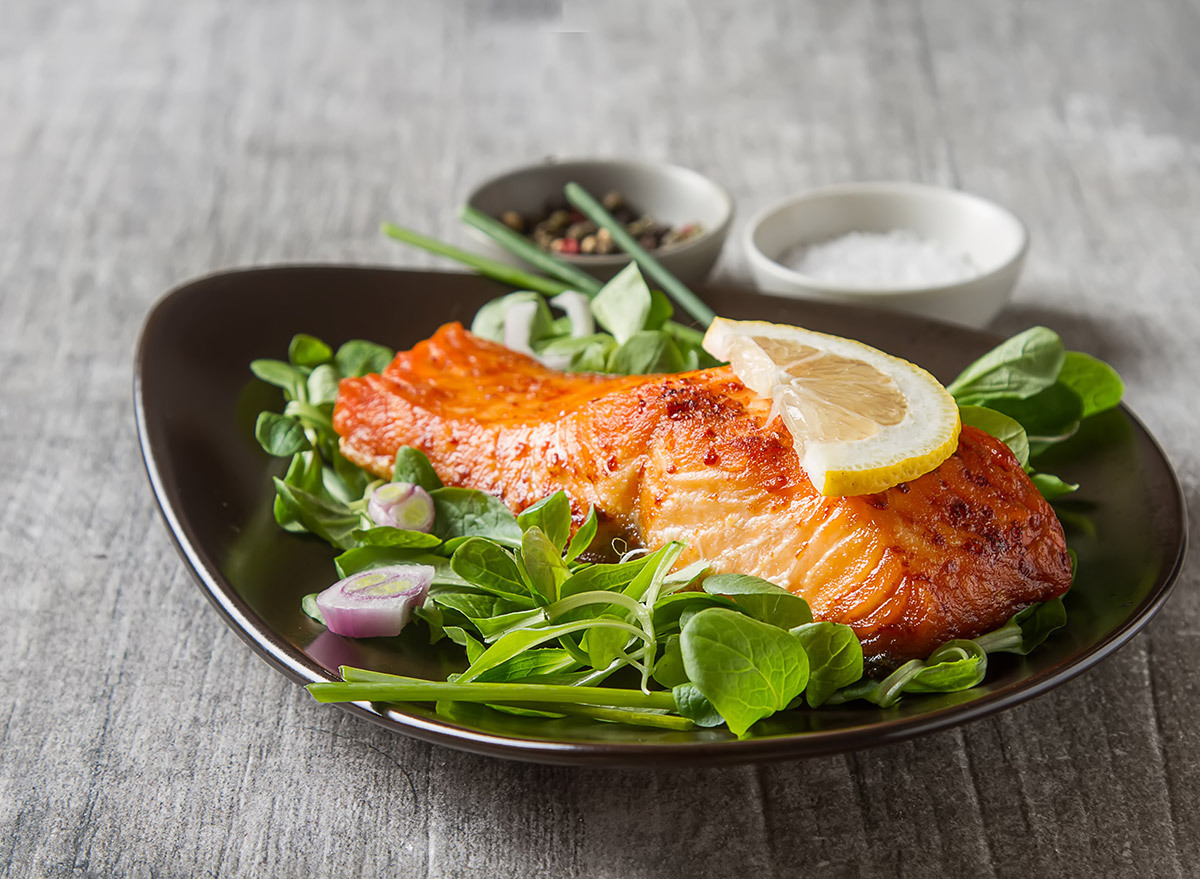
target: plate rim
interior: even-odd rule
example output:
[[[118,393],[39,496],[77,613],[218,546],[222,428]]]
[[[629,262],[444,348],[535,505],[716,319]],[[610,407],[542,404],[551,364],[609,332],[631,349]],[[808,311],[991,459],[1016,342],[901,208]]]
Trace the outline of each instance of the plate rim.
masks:
[[[822,756],[888,745],[978,720],[1037,697],[1087,672],[1116,652],[1147,626],[1171,597],[1186,558],[1189,537],[1186,498],[1174,467],[1158,440],[1124,401],[1119,406],[1155,452],[1171,481],[1171,499],[1178,513],[1179,536],[1174,557],[1157,578],[1159,585],[1104,639],[1078,653],[1059,666],[975,699],[917,715],[841,729],[696,743],[664,742],[657,743],[554,741],[501,735],[387,708],[378,711],[366,702],[334,703],[340,709],[384,727],[424,741],[477,754],[539,764],[652,768],[671,766],[709,766],[768,762]],[[434,269],[314,262],[226,268],[193,277],[169,289],[150,307],[139,334],[135,355],[132,386],[136,431],[143,464],[158,509],[176,551],[199,588],[224,621],[260,658],[298,684],[339,679],[282,638],[236,593],[177,513],[163,477],[150,433],[143,378],[154,328],[170,303],[217,279],[248,274],[304,271],[386,272],[398,275],[439,274],[476,278],[468,273]],[[922,317],[921,321],[958,331],[968,329]],[[989,332],[970,330],[1000,342],[1004,337]],[[724,289],[748,289],[736,283],[722,283]],[[840,310],[860,311],[851,305]]]

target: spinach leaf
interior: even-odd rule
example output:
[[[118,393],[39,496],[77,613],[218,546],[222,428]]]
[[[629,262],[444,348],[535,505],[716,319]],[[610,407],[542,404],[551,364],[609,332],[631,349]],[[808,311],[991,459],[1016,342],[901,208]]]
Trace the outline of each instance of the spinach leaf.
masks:
[[[763,579],[743,574],[720,574],[707,577],[701,586],[705,593],[729,596],[748,614],[756,619],[788,630],[812,621],[812,614],[807,602],[802,598]]]
[[[598,335],[593,337],[593,342],[579,349],[572,357],[568,367],[569,371],[606,373],[609,360],[617,345],[615,339],[607,335]]]
[[[532,603],[526,598],[512,597],[468,588],[454,589],[441,589],[431,593],[432,600],[443,608],[456,612],[467,619],[478,629],[481,622],[512,614],[530,612]]]
[[[704,696],[695,684],[685,682],[674,687],[672,691],[678,713],[682,716],[692,720],[698,727],[715,727],[724,723],[725,719],[709,699]]]
[[[559,335],[542,341],[536,350],[540,356],[547,360],[562,357],[573,358],[586,349],[592,346],[615,347],[616,343],[612,336],[606,333],[593,333],[585,336],[577,337],[566,335]],[[565,333],[569,332],[568,326],[561,331]]]
[[[580,593],[595,591],[623,590],[631,584],[649,561],[650,556],[643,556],[626,562],[617,564],[594,564],[576,571],[560,587],[560,597],[566,597]]]
[[[427,599],[425,603],[413,610],[413,617],[426,623],[429,633],[429,644],[435,644],[445,637],[444,625],[445,619],[441,608],[431,601]]]
[[[1065,384],[1057,382],[1049,387],[1027,398],[996,398],[989,401],[989,408],[1007,415],[1021,425],[1028,436],[1049,439],[1065,437],[1077,430],[1083,411],[1083,405],[1078,395]]]
[[[1123,396],[1124,386],[1119,374],[1105,362],[1080,352],[1068,351],[1058,379],[1076,393],[1082,401],[1082,418],[1086,418],[1117,406]]]
[[[301,523],[307,530],[340,548],[349,549],[357,544],[352,533],[360,527],[362,517],[342,504],[332,502],[290,485],[278,478],[273,478],[276,492],[288,515]]]
[[[536,675],[552,674],[572,670],[577,664],[571,655],[565,650],[558,648],[533,649],[515,656],[510,659],[479,674],[474,680],[478,682],[519,682]]]
[[[403,446],[397,452],[395,457],[392,482],[407,482],[417,486],[429,492],[442,488],[443,484],[424,453],[412,446]]]
[[[561,554],[567,544],[571,526],[571,505],[565,493],[561,490],[544,498],[526,509],[516,517],[521,530],[526,531],[533,527],[538,527]]]
[[[340,376],[333,365],[326,363],[314,368],[308,377],[306,385],[308,401],[314,405],[331,405],[336,401]]]
[[[905,684],[902,691],[910,693],[952,692],[971,688],[980,683],[986,674],[987,666],[987,653],[973,640],[953,640],[939,647],[924,663],[924,667]]]
[[[521,542],[521,530],[515,518],[506,506],[497,498],[484,492],[471,489],[444,487],[430,492],[435,508],[435,520],[434,533],[446,542],[456,537],[471,536],[485,537],[507,546],[519,547]]]
[[[643,328],[649,330],[662,330],[673,315],[674,309],[670,301],[665,294],[658,290],[650,290],[651,306],[646,318]]]
[[[695,355],[695,361],[694,365],[689,364],[689,369],[706,368],[717,366],[723,364],[703,349],[702,344],[704,333],[692,327],[682,325],[673,321],[668,321],[661,330],[673,339],[681,351],[689,355]]]
[[[541,597],[543,603],[548,604],[557,600],[561,585],[571,576],[560,554],[561,549],[553,544],[540,527],[535,525],[528,528],[522,536],[521,551],[521,560],[530,585],[535,598]]]
[[[589,508],[588,515],[568,544],[565,556],[567,562],[571,562],[578,558],[581,554],[589,548],[596,535],[598,527],[598,519],[594,508]]]
[[[586,649],[591,667],[599,669],[605,668],[622,655],[630,639],[630,634],[620,629],[609,627],[598,627],[587,630],[583,645]],[[602,614],[595,618],[620,619],[616,614]]]
[[[1056,476],[1045,473],[1031,473],[1030,477],[1035,486],[1046,500],[1052,500],[1069,494],[1078,490],[1079,485],[1068,483]]]
[[[670,689],[687,682],[687,676],[684,668],[679,634],[673,634],[666,639],[662,654],[656,661],[652,676],[657,683],[666,688]]]
[[[1043,643],[1053,632],[1066,624],[1066,611],[1061,597],[1033,605],[1013,615],[1004,626],[976,639],[981,648],[990,653],[1012,653],[1024,656]]]
[[[636,264],[632,261],[603,286],[591,302],[592,311],[598,323],[612,334],[618,344],[622,345],[636,333],[647,328],[647,321],[651,315],[653,303],[650,291]]]
[[[320,457],[327,465],[321,470],[321,481],[326,491],[331,497],[348,504],[362,499],[371,478],[367,473],[342,456],[338,450],[336,440],[326,437],[319,441]]]
[[[250,367],[253,374],[264,382],[283,389],[286,393],[289,399],[302,399],[306,381],[304,373],[287,363],[278,360],[268,359],[258,359],[251,362]]]
[[[629,375],[676,372],[683,371],[686,365],[684,358],[675,342],[668,336],[658,331],[637,331],[610,354],[607,366],[607,372]]]
[[[393,359],[395,353],[390,349],[372,342],[361,340],[349,340],[338,348],[335,358],[337,368],[342,377],[360,377],[369,373],[381,373]]]
[[[709,563],[703,560],[699,560],[667,575],[663,582],[665,592],[674,592],[684,589],[706,574],[710,567]]]
[[[639,629],[625,622],[602,619],[579,621],[536,628],[521,628],[506,634],[493,643],[483,655],[465,671],[458,681],[466,682],[476,679],[479,675],[518,654],[552,640],[557,640],[567,635],[597,627],[609,626],[622,629],[632,635],[643,639],[647,636]]]
[[[991,409],[972,405],[960,405],[960,418],[963,424],[970,425],[981,429],[1007,444],[1023,468],[1028,464],[1029,454],[1029,444],[1027,436],[1020,424],[1008,416]]]
[[[465,649],[469,662],[473,662],[486,649],[483,644],[474,638],[461,627],[451,626],[446,626],[443,631],[452,641]]]
[[[261,446],[268,454],[278,457],[288,457],[311,447],[302,425],[294,419],[267,411],[259,413],[255,427],[255,436]]]
[[[283,482],[322,497],[325,493],[323,482],[323,472],[320,460],[316,452],[312,451],[299,452],[292,457]],[[307,529],[289,509],[277,494],[273,503],[273,511],[276,521],[283,529],[292,533],[306,533]]]
[[[1027,398],[1050,386],[1055,382],[1064,363],[1065,353],[1061,339],[1056,333],[1044,327],[1034,327],[1005,341],[971,364],[946,389],[962,404],[984,404],[997,397]]]
[[[1059,597],[1027,608],[1014,615],[1012,619],[1021,630],[1022,639],[1019,648],[1006,651],[1026,655],[1045,641],[1050,634],[1066,625],[1067,617],[1063,599]]]
[[[529,589],[511,553],[495,543],[478,537],[472,537],[465,540],[454,552],[450,562],[451,569],[463,580],[495,594],[513,600],[528,602]]]
[[[710,608],[695,614],[685,625],[681,634],[681,647],[685,669],[690,680],[724,717],[731,731],[742,738],[753,723],[784,708],[803,691],[808,680],[809,661],[800,640],[779,628],[726,609]]]
[[[722,607],[737,612],[746,612],[745,609],[728,598],[718,595],[695,591],[689,591],[664,595],[655,602],[652,616],[655,633],[661,634],[681,625],[682,615],[690,611],[694,613],[709,607]]]
[[[290,343],[288,352],[289,360],[296,367],[313,367],[326,362],[332,358],[333,353],[329,346],[321,340],[309,335],[301,333],[294,336]]]
[[[388,526],[379,526],[363,530],[357,530],[353,532],[353,536],[360,544],[368,546],[399,547],[426,549],[439,546],[443,541],[431,534]]]
[[[799,639],[808,657],[810,672],[805,694],[806,701],[811,708],[818,708],[837,690],[855,683],[863,676],[864,657],[860,641],[849,626],[832,622],[822,621],[808,623],[792,629],[791,634]]]

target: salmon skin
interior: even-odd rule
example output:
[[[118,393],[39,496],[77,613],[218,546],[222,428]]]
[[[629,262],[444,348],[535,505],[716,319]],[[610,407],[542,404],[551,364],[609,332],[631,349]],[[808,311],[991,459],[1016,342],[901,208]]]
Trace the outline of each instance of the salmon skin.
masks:
[[[396,358],[382,373],[342,380],[333,419],[345,457],[380,477],[389,478],[397,449],[408,444],[424,452],[445,483],[490,491],[517,512],[560,488],[570,497],[577,525],[591,505],[603,522],[651,548],[676,539],[688,544],[680,564],[704,558],[714,570],[760,576],[807,599],[816,618],[852,625],[869,660],[885,665],[926,656],[948,639],[976,637],[1003,624],[1015,611],[1065,593],[1073,575],[1060,523],[1004,442],[964,425],[957,451],[936,470],[876,495],[821,497],[802,470],[790,434],[778,419],[768,423],[771,404],[743,386],[728,367],[671,375],[617,377],[557,372],[524,355],[476,337],[454,322]]]

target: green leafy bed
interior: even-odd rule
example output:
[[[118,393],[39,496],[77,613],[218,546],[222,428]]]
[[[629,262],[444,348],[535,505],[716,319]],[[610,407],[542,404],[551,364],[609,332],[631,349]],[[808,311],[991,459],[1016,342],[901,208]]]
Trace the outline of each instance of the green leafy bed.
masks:
[[[282,413],[261,413],[256,436],[268,453],[290,459],[285,475],[276,479],[275,517],[283,529],[315,535],[342,551],[335,561],[338,577],[396,564],[425,564],[436,571],[427,599],[415,615],[435,642],[447,637],[464,649],[467,668],[447,681],[429,681],[345,667],[342,682],[311,684],[308,690],[320,701],[433,702],[448,713],[453,702],[478,702],[503,711],[550,716],[571,715],[678,730],[723,724],[738,737],[773,712],[864,700],[888,708],[906,694],[958,691],[975,686],[986,677],[989,653],[1028,653],[1067,620],[1061,598],[1024,609],[999,629],[974,640],[954,640],[885,674],[864,674],[863,648],[849,626],[813,619],[806,601],[767,581],[740,574],[710,575],[703,562],[675,570],[684,544],[675,543],[601,564],[586,553],[598,530],[594,510],[573,536],[569,500],[560,491],[514,517],[501,501],[480,491],[444,486],[424,455],[410,447],[398,452],[392,480],[422,486],[433,499],[436,520],[431,534],[374,525],[367,513],[367,497],[380,482],[341,456],[331,419],[339,379],[382,370],[393,352],[373,343],[352,340],[335,351],[317,339],[301,334],[290,345],[288,361],[258,359],[250,367],[259,378],[282,389],[287,402]],[[969,366],[948,388],[960,404],[962,419],[1006,441],[1046,498],[1057,498],[1078,488],[1030,466],[1041,452],[1072,434],[1083,420],[1120,402],[1122,382],[1109,366],[1085,354],[1066,351],[1056,333],[1037,326],[1008,340]],[[531,347],[540,355],[569,350],[569,368],[631,373],[706,365],[696,331],[670,324],[670,306],[626,272],[592,299],[592,316],[605,332],[572,335],[571,321],[553,317],[540,293],[511,294],[482,308],[473,328],[495,339],[503,333],[505,309],[522,300],[537,308]],[[314,596],[307,596],[303,609],[321,623]]]

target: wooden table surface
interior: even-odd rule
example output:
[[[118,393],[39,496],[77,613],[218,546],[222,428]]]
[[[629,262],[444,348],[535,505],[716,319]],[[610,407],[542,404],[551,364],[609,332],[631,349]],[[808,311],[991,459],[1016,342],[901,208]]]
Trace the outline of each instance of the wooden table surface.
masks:
[[[452,207],[478,177],[543,155],[619,154],[676,160],[718,178],[737,196],[740,218],[805,187],[847,180],[896,179],[957,186],[1006,203],[1030,226],[1034,245],[1014,302],[994,327],[1009,333],[1040,322],[1118,367],[1128,382],[1127,400],[1162,442],[1196,510],[1200,473],[1200,8],[1195,1],[809,3],[440,2],[8,1],[0,11],[0,325],[0,872],[10,877],[290,876],[573,877],[736,876],[1194,876],[1200,869],[1200,565],[1193,556],[1170,603],[1144,633],[1099,668],[1041,698],[991,719],[896,746],[803,762],[693,771],[589,771],[509,763],[425,745],[321,706],[255,656],[213,613],[174,552],[147,487],[136,443],[130,397],[132,352],[146,310],[172,284],[219,267],[299,261],[429,264],[376,233],[385,217],[458,238]],[[745,278],[744,261],[731,245],[719,268],[727,279]]]

